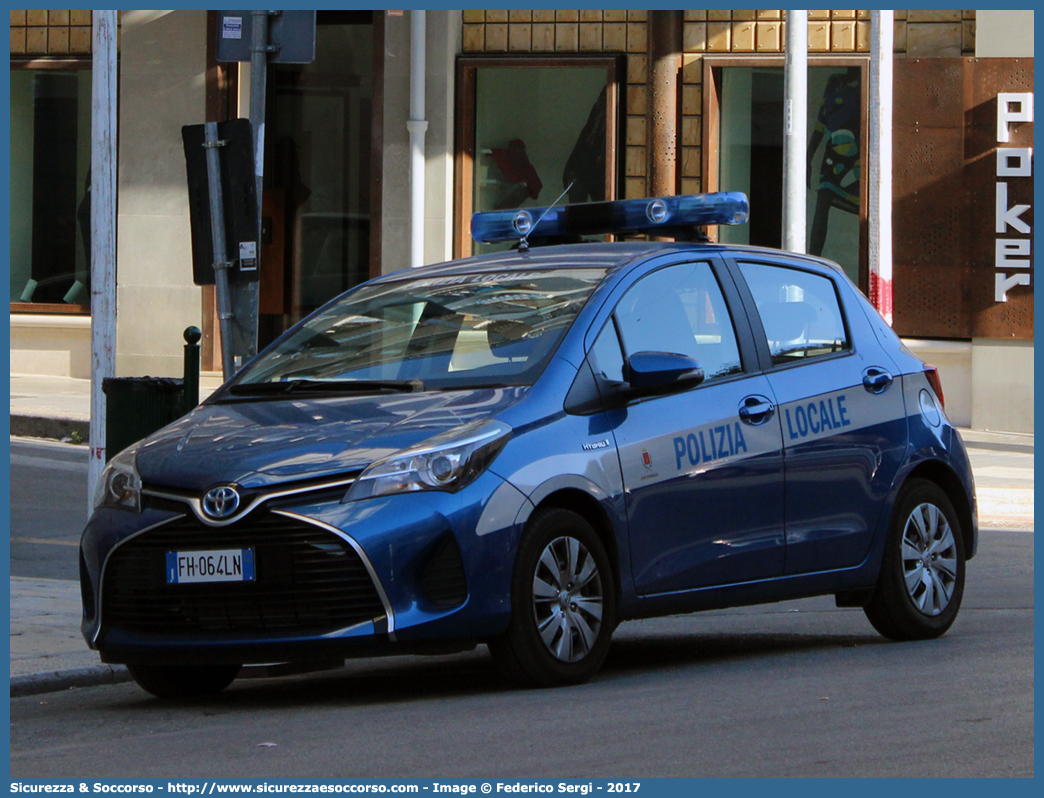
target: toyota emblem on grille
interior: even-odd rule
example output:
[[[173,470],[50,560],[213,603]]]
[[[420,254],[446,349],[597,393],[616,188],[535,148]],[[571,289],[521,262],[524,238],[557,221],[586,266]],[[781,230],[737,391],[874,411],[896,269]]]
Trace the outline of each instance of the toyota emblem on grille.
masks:
[[[226,485],[213,488],[206,493],[202,500],[202,508],[205,515],[214,519],[224,519],[234,514],[239,507],[241,499],[239,492],[232,485]]]

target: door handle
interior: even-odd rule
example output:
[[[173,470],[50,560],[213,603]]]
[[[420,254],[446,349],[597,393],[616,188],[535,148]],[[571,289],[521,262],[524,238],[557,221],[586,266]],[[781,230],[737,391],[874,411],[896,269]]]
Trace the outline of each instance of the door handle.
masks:
[[[865,389],[869,392],[875,394],[881,394],[889,388],[894,380],[894,378],[891,373],[879,367],[870,367],[864,370],[862,381]]]
[[[753,395],[745,398],[739,408],[739,415],[742,421],[751,425],[756,426],[763,424],[769,420],[775,408],[771,401],[763,396]]]

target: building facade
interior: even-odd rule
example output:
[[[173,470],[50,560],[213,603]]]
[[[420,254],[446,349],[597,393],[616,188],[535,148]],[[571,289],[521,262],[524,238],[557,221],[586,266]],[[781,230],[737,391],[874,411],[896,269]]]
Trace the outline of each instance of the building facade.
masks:
[[[781,239],[784,11],[532,11],[429,11],[426,32],[424,259],[430,263],[473,253],[467,223],[473,211],[550,204],[563,190],[571,202],[721,190],[743,190],[751,197],[751,224],[721,233],[736,241],[779,247]],[[949,413],[959,425],[1032,432],[1033,329],[1032,206],[1032,12],[895,11],[894,192],[894,326],[911,348],[941,368]],[[316,61],[308,65],[272,65],[268,76],[260,318],[262,344],[335,294],[367,278],[409,266],[410,12],[321,12],[317,14]],[[204,367],[218,369],[213,289],[193,286],[181,126],[248,115],[249,66],[216,62],[217,13],[201,11],[123,11],[120,38],[117,312],[117,374],[178,374],[182,328],[193,323],[205,329]],[[83,212],[89,205],[90,12],[12,11],[12,257],[11,290],[12,371],[88,377],[90,358]],[[808,11],[808,250],[838,261],[869,294],[866,180],[870,11]],[[662,90],[665,63],[671,88]]]

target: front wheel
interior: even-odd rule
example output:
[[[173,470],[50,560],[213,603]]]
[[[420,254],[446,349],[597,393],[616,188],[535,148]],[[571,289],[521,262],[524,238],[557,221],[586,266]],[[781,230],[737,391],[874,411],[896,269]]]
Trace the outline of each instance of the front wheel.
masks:
[[[515,681],[528,686],[552,687],[586,682],[595,674],[604,661],[616,623],[616,595],[611,567],[603,546],[591,525],[579,515],[565,509],[554,508],[540,511],[530,520],[519,547],[512,582],[512,617],[507,633],[489,643],[491,651],[501,666]]]
[[[241,665],[164,666],[166,665],[140,664],[127,664],[128,670],[133,679],[141,688],[157,697],[165,699],[190,698],[216,695],[229,686],[236,677]]]
[[[957,515],[945,492],[933,482],[916,478],[904,487],[896,503],[877,586],[865,613],[877,631],[893,640],[931,639],[942,635],[954,622],[962,600],[965,580],[965,555],[962,534]]]

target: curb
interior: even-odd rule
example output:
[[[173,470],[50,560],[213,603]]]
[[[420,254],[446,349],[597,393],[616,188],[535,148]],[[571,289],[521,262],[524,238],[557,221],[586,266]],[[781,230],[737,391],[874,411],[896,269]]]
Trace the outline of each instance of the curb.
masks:
[[[1021,531],[1034,531],[1034,488],[978,488],[976,495],[980,529],[1009,529]]]
[[[1034,516],[997,515],[999,516],[988,516],[979,518],[979,533],[986,531],[1002,531],[1035,532]]]
[[[117,684],[131,681],[131,676],[124,665],[102,665],[10,677],[10,698],[62,691],[73,688]]]
[[[65,418],[46,417],[12,413],[10,417],[10,434],[15,436],[41,438],[61,440],[70,436],[77,432],[85,443],[88,439],[90,424],[88,420]]]

